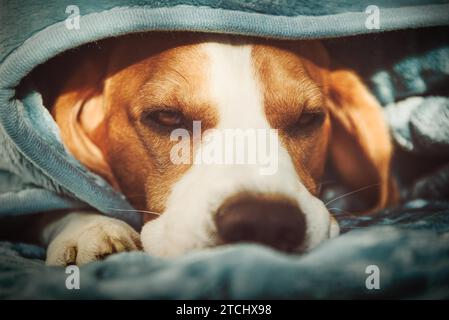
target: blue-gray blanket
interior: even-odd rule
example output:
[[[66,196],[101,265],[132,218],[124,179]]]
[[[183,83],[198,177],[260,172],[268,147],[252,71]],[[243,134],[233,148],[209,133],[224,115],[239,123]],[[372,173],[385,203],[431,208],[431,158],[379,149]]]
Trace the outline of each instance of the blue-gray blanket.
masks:
[[[238,245],[194,252],[173,260],[160,259],[141,253],[123,253],[81,268],[81,290],[66,290],[64,268],[44,267],[45,250],[27,244],[0,242],[0,298],[349,298],[372,297],[449,298],[449,45],[449,5],[447,1],[343,1],[336,4],[332,1],[260,1],[176,0],[154,1],[132,0],[93,1],[16,1],[0,0],[0,226],[5,228],[1,218],[53,210],[90,207],[125,220],[139,229],[140,219],[137,215],[110,213],[107,208],[132,209],[124,197],[115,191],[101,178],[90,172],[68,154],[61,143],[57,127],[43,104],[41,96],[26,76],[35,68],[65,50],[93,41],[137,31],[180,30],[219,32],[292,39],[328,38],[325,43],[332,55],[359,72],[385,107],[385,114],[397,146],[398,154],[395,169],[406,204],[385,210],[369,217],[359,217],[348,214],[344,203],[339,204],[343,213],[336,215],[345,234],[302,256],[288,256],[256,245]],[[373,4],[380,8],[380,29],[367,29],[365,8]],[[72,12],[66,13],[67,5],[78,5],[81,16],[79,30],[69,30],[64,21]],[[372,265],[379,269],[379,289],[368,289],[367,283]],[[397,31],[409,28],[417,30]]]

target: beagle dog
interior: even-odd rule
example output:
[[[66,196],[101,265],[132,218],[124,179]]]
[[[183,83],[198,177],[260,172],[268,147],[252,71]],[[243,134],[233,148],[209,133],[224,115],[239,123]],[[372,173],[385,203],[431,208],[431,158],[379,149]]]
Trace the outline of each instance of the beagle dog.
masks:
[[[394,186],[390,174],[392,147],[388,130],[379,104],[354,72],[336,67],[320,41],[286,41],[238,36],[191,33],[147,33],[128,35],[75,51],[71,57],[62,57],[64,68],[56,67],[50,74],[55,80],[53,91],[46,99],[57,124],[66,149],[85,166],[105,179],[115,188],[123,193],[132,205],[146,217],[140,236],[124,222],[93,212],[71,212],[45,223],[40,237],[48,246],[47,263],[51,265],[84,264],[115,252],[143,248],[147,253],[168,257],[179,255],[190,250],[237,242],[256,242],[289,252],[305,252],[339,233],[338,224],[318,197],[325,163],[329,160],[345,184],[354,190],[371,186],[360,192],[373,209],[383,208],[395,200]],[[275,174],[261,175],[260,164],[195,164],[193,152],[187,162],[175,164],[169,156],[177,142],[171,139],[174,130],[181,129],[191,133],[193,121],[201,122],[201,134],[207,135],[208,130],[249,129],[276,130],[278,143],[270,152],[276,153],[277,167]]]

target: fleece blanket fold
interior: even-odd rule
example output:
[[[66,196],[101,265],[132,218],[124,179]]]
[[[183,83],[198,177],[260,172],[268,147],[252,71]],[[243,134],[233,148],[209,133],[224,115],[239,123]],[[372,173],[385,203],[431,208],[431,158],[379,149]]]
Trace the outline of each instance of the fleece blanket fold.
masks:
[[[361,281],[364,270],[359,268],[351,281],[350,272],[367,263],[380,264],[387,275],[384,296],[399,296],[404,282],[416,283],[416,291],[408,291],[411,297],[449,297],[448,266],[448,212],[449,168],[446,161],[449,155],[449,28],[449,0],[347,1],[272,1],[164,0],[60,1],[0,0],[0,228],[2,217],[65,209],[93,208],[105,214],[125,220],[137,229],[141,226],[140,216],[131,212],[131,205],[103,179],[85,168],[64,149],[56,125],[43,102],[37,87],[27,76],[39,65],[72,48],[102,39],[141,31],[190,31],[228,33],[288,39],[323,39],[331,54],[345,64],[357,70],[386,109],[385,116],[391,128],[397,147],[405,157],[414,157],[417,163],[429,163],[438,157],[440,165],[414,179],[400,167],[397,172],[405,198],[410,200],[409,204],[394,209],[397,219],[382,212],[372,220],[344,215],[339,218],[346,235],[324,245],[315,252],[302,257],[288,257],[261,247],[245,245],[204,251],[169,261],[153,258],[141,253],[123,254],[83,268],[83,278],[91,280],[77,296],[62,289],[63,269],[43,267],[41,259],[44,253],[40,248],[20,244],[2,243],[0,253],[0,298],[25,297],[183,298],[208,297],[250,298],[259,297],[353,297],[370,295]],[[379,29],[366,27],[368,14],[365,10],[370,4],[379,9]],[[79,9],[79,28],[68,27],[67,19],[77,18],[73,6]],[[400,216],[413,217],[413,230],[404,227]],[[331,281],[329,273],[343,272],[341,279]],[[392,249],[399,246],[406,252],[402,257]],[[395,268],[410,269],[402,274]],[[330,282],[320,281],[321,275]],[[337,283],[341,290],[332,289]]]
[[[338,217],[346,233],[332,241],[327,242],[312,252],[300,258],[283,254],[258,245],[243,245],[222,247],[195,252],[172,260],[159,259],[140,252],[123,253],[109,257],[105,261],[92,263],[80,269],[80,290],[67,290],[65,268],[45,267],[42,260],[45,254],[43,248],[22,244],[0,242],[0,254],[3,258],[0,262],[0,298],[43,299],[241,299],[273,298],[278,299],[344,299],[355,298],[372,299],[376,298],[441,299],[449,297],[449,240],[449,217],[448,202],[436,202],[429,204],[417,199],[402,208],[391,209],[370,217]],[[379,289],[369,289],[366,285],[372,266],[379,267]]]

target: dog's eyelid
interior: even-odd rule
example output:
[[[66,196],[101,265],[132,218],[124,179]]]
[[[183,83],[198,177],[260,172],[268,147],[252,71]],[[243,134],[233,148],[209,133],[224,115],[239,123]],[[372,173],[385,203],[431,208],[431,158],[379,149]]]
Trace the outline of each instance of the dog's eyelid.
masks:
[[[307,115],[316,116],[320,116],[325,114],[324,111],[320,110],[307,110],[303,111],[300,115],[298,119],[299,119],[303,116]]]
[[[148,114],[156,112],[173,112],[173,113],[177,112],[182,113],[182,109],[181,108],[176,106],[177,105],[171,105],[157,104],[159,105],[149,106],[145,106],[141,108],[141,114]]]
[[[321,104],[317,106],[309,105],[307,105],[302,108],[301,114],[325,114],[326,110]]]
[[[141,113],[141,120],[145,125],[153,127],[157,127],[157,129],[166,128],[184,127],[185,125],[186,119],[183,113],[179,110],[175,108],[155,107],[156,108],[147,109]]]
[[[326,114],[326,109],[319,107],[309,108],[311,107],[304,107],[304,108],[297,118],[292,124],[287,127],[287,129],[290,133],[294,135],[298,134],[302,132],[309,132],[315,128],[319,128],[324,121]]]
[[[181,108],[174,106],[162,105],[159,105],[155,106],[148,107],[150,106],[148,106],[141,108],[140,113],[140,117],[143,118],[149,117],[153,116],[157,114],[171,115],[175,116],[176,115],[183,117],[185,117],[185,116]]]
[[[307,123],[314,120],[319,119],[321,119],[324,115],[324,113],[320,112],[313,111],[311,112],[303,112],[300,116],[297,121],[299,123]]]

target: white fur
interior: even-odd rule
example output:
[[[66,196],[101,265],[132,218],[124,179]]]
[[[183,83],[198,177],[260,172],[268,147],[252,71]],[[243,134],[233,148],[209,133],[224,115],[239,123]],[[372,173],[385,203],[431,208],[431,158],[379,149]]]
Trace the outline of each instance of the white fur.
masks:
[[[42,234],[42,241],[48,244],[46,263],[49,265],[64,265],[76,263],[78,265],[86,264],[107,255],[123,251],[137,250],[140,246],[139,234],[127,224],[125,222],[96,213],[88,212],[72,212],[48,225],[44,230]]]
[[[291,158],[286,149],[279,142],[277,151],[278,159],[278,172],[274,175],[261,175],[259,165],[221,165],[207,164],[193,165],[190,169],[173,187],[166,204],[166,210],[161,216],[145,225],[140,236],[146,252],[160,256],[174,256],[196,248],[201,248],[214,245],[218,242],[213,219],[214,213],[226,199],[242,191],[282,194],[296,202],[305,215],[307,226],[305,243],[299,250],[311,249],[327,238],[338,234],[338,226],[321,201],[310,194],[297,175]],[[210,94],[219,114],[219,123],[216,129],[221,130],[233,128],[271,129],[264,112],[262,89],[259,86],[253,69],[250,45],[208,42],[202,45],[209,58],[209,73]]]

